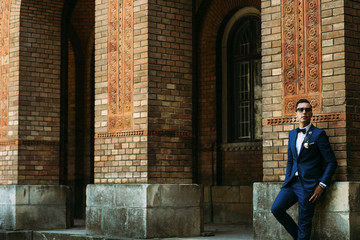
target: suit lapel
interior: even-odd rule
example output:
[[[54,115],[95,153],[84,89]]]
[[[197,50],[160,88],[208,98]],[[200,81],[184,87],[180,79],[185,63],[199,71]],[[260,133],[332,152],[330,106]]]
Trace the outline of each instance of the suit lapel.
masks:
[[[299,154],[298,158],[300,156],[304,148],[304,143],[307,138],[309,142],[312,135],[312,133],[314,129],[314,125],[311,125],[309,131],[307,131],[307,133],[302,144],[301,145],[300,151]],[[296,146],[296,142],[295,140],[295,144]]]
[[[296,130],[292,132],[292,136],[291,141],[289,144],[291,144],[291,149],[293,154],[293,158],[296,159],[298,158],[297,149],[296,151],[296,146],[297,134]]]

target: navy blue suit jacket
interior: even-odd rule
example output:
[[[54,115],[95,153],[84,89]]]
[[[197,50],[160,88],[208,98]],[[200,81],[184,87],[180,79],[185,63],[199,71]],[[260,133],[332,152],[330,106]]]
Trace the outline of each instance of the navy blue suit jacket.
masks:
[[[297,167],[299,177],[306,191],[312,192],[316,186],[321,182],[327,185],[329,185],[337,166],[337,162],[333,151],[331,147],[327,136],[324,130],[317,128],[312,124],[306,135],[304,142],[302,143],[299,155],[297,154],[296,145],[297,133],[296,129],[289,132],[288,157],[285,181],[284,182],[283,187],[287,185],[294,176],[296,171],[295,164]],[[307,145],[307,147],[303,145]]]

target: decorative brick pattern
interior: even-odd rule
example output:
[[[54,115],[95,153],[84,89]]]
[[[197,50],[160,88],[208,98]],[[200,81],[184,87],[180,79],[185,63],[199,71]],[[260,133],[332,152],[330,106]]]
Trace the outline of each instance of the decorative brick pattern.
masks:
[[[285,116],[294,115],[296,102],[300,99],[305,97],[309,99],[313,107],[313,113],[321,113],[321,101],[320,97],[321,89],[321,41],[320,4],[320,0],[313,0],[309,1],[299,0],[282,0],[282,14],[283,18],[282,25],[282,37],[284,41],[282,48],[283,83],[284,107],[283,111]]]
[[[9,41],[10,35],[9,31],[10,21],[10,14],[11,0],[0,1],[0,141],[6,141],[8,134],[8,114],[9,108],[8,104],[9,76],[9,67],[10,39]]]
[[[312,118],[312,122],[319,122],[338,121],[342,121],[346,120],[346,114],[344,113],[339,113],[337,114],[328,114],[314,115]],[[281,118],[264,119],[263,121],[263,125],[274,125],[285,124],[289,124],[294,123],[295,125],[297,121],[296,117],[283,117]],[[357,117],[353,115],[349,116],[352,118],[356,118]]]
[[[294,115],[294,101],[300,97],[309,98],[314,106],[313,124],[326,130],[338,160],[337,180],[360,180],[359,156],[360,142],[359,78],[360,32],[358,28],[360,7],[358,1],[324,0],[261,0],[203,1],[177,0],[163,1],[141,0],[100,0],[96,2],[95,59],[95,183],[189,183],[193,181],[193,136],[197,137],[199,141],[197,146],[199,183],[212,184],[214,167],[220,155],[223,160],[224,184],[248,184],[261,178],[261,174],[253,174],[263,166],[263,181],[283,181],[286,165],[288,132],[297,126]],[[2,0],[0,7],[0,184],[59,184],[60,101],[60,62],[62,1]],[[218,130],[217,101],[219,77],[217,41],[226,21],[235,10],[250,6],[261,9],[262,35],[263,145],[241,144],[216,146]],[[195,19],[197,45],[193,48],[193,23]],[[195,80],[193,74],[193,53],[197,55]],[[193,133],[193,117],[198,119],[198,129]],[[197,83],[197,92],[193,95],[193,80]],[[193,101],[197,101],[197,113],[193,112]],[[69,74],[75,75],[75,69],[69,69]],[[193,19],[193,3],[197,12]],[[80,29],[91,32],[92,27]],[[76,58],[69,55],[70,62]],[[248,173],[244,168],[253,169]]]
[[[124,132],[107,133],[99,134],[101,133],[95,134],[95,138],[104,138],[115,137],[134,136],[142,136],[147,135],[169,137],[192,137],[192,132],[180,131],[122,131]]]
[[[10,14],[11,0],[0,1],[0,142],[1,140],[0,147],[1,156],[0,159],[0,184],[15,183],[17,178],[17,169],[15,159],[11,159],[13,154],[17,155],[17,149],[13,147],[8,144],[8,136],[9,114],[9,107],[8,103],[9,99],[9,74],[10,32]]]
[[[346,123],[352,114],[346,113],[345,89],[344,32],[344,27],[342,23],[343,15],[343,7],[341,1],[321,1],[321,7],[318,1],[286,1],[262,0],[262,49],[263,109],[263,181],[284,181],[287,157],[288,132],[298,126],[295,117],[287,117],[286,109],[292,109],[286,106],[286,99],[283,95],[288,75],[283,75],[281,70],[291,61],[287,62],[286,48],[281,47],[282,38],[287,37],[286,32],[279,33],[278,28],[285,30],[281,27],[286,26],[286,11],[290,9],[285,5],[297,3],[296,10],[307,11],[312,8],[316,11],[304,18],[297,21],[298,28],[302,26],[304,20],[305,34],[322,32],[309,39],[320,47],[317,52],[309,51],[310,45],[304,42],[304,57],[296,55],[305,61],[303,65],[299,64],[304,70],[304,92],[295,92],[301,97],[312,99],[313,94],[321,93],[321,97],[318,101],[322,107],[316,110],[312,120],[315,126],[325,129],[334,150],[339,165],[335,176],[336,180],[348,180],[347,168],[348,164],[346,136]],[[320,64],[318,69],[322,70],[316,79],[318,85],[315,92],[311,91],[310,78],[311,65],[306,71],[306,62],[315,60]],[[322,25],[312,29],[316,25],[305,22],[309,20]],[[294,88],[299,91],[302,88]],[[307,40],[309,36],[304,35]],[[309,27],[307,32],[305,27]],[[291,19],[290,23],[295,20]]]
[[[147,132],[147,73],[148,66],[147,49],[147,13],[148,3],[141,0],[129,1],[110,1],[104,0],[97,3],[95,7],[95,126],[94,183],[144,183],[148,182],[148,147],[147,143],[148,139]],[[132,56],[130,56],[132,60],[127,63],[132,65],[122,69],[133,76],[132,88],[132,110],[131,119],[132,123],[131,128],[126,131],[118,131],[121,129],[109,125],[110,116],[111,112],[109,110],[110,106],[108,103],[110,99],[109,90],[109,84],[113,81],[114,84],[122,84],[124,79],[120,79],[121,75],[110,75],[114,78],[111,80],[109,73],[110,69],[110,63],[123,64],[124,51],[120,44],[124,44],[124,41],[118,41],[118,35],[114,35],[112,39],[109,34],[114,31],[109,29],[109,21],[113,15],[108,14],[119,14],[112,26],[118,29],[129,28],[124,25],[125,21],[123,17],[126,12],[132,12],[133,20],[133,38],[129,39],[133,48]],[[122,98],[112,102],[117,104],[126,99]],[[113,59],[109,54],[115,54]],[[120,94],[116,98],[125,96]],[[123,7],[128,6],[126,10]],[[118,112],[120,117],[122,113]]]
[[[133,0],[109,0],[109,13],[108,11],[109,22],[108,67],[108,94],[109,98],[108,103],[108,117],[109,131],[115,131],[128,130],[132,128],[133,118],[133,39]]]
[[[159,1],[155,3],[151,1],[136,0],[132,2],[120,1],[103,1],[96,4],[96,43],[95,52],[96,58],[105,61],[96,61],[95,72],[96,85],[95,96],[95,183],[192,183],[192,74],[191,70],[192,54],[192,2],[188,0]],[[110,87],[112,80],[112,72],[110,64],[114,63],[111,54],[116,52],[120,63],[132,64],[132,68],[123,66],[124,71],[133,76],[132,91],[132,100],[133,108],[131,116],[132,125],[127,128],[114,128],[111,122],[111,111],[107,104],[113,104]],[[132,11],[133,21],[133,38],[127,38],[130,42],[122,49],[123,42],[118,40],[117,45],[113,45],[114,40],[108,30],[108,22],[102,19],[112,19],[110,14],[119,13],[118,22],[122,24],[128,22],[126,11]],[[132,58],[124,59],[124,49],[128,50],[133,46]],[[122,95],[117,95],[119,106],[122,101],[129,101]],[[119,77],[119,85],[125,79]]]

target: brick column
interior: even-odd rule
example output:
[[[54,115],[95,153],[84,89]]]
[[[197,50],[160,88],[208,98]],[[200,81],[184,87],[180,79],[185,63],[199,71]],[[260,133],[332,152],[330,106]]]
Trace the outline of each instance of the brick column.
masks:
[[[257,183],[254,188],[254,219],[255,239],[274,238],[284,238],[287,234],[271,214],[270,209],[273,201],[280,189],[281,183],[285,177],[287,154],[288,132],[298,126],[296,120],[290,109],[296,107],[288,100],[302,98],[309,98],[314,107],[314,115],[312,121],[315,126],[322,128],[326,131],[338,162],[338,167],[334,178],[337,182],[330,187],[327,194],[319,203],[315,215],[326,220],[345,239],[355,239],[360,231],[355,227],[358,216],[358,211],[351,201],[359,197],[358,187],[360,178],[359,163],[359,106],[359,66],[356,62],[360,55],[359,40],[359,3],[355,1],[306,1],[262,0],[262,28],[263,72],[263,151],[264,183]],[[315,216],[314,221],[313,234],[316,238],[327,239],[337,239],[340,235],[334,235],[328,236],[323,230],[328,228]],[[293,32],[288,27],[294,24],[302,28],[304,35],[295,27]],[[292,65],[296,63],[295,72],[290,72]],[[344,222],[339,219],[344,219],[343,214],[350,216]],[[340,188],[348,190],[343,193],[338,193]],[[305,48],[302,44],[307,44],[306,51],[300,52]],[[339,196],[345,195],[344,199],[339,200]],[[293,40],[297,41],[292,49]]]
[[[96,26],[95,121],[95,183],[192,183],[192,70],[191,66],[192,56],[192,9],[191,1],[166,1],[156,4],[145,1],[132,1],[108,0],[96,6]]]
[[[149,153],[148,151],[149,182],[166,183],[192,183],[192,83],[192,2],[187,0],[185,1],[174,0],[172,1],[164,1],[153,4],[149,3],[149,45],[148,52],[149,56],[148,89],[148,132],[149,136],[148,143]]]
[[[2,90],[1,119],[1,157],[0,180],[2,184],[59,184],[59,151],[60,129],[60,62],[61,4],[48,1],[22,1],[20,13],[20,2],[2,1],[4,15],[7,19],[2,19],[1,25],[2,31],[1,36],[3,42],[8,43],[1,46],[3,63],[1,71]]]
[[[133,238],[144,237],[186,236],[200,235],[201,217],[200,204],[190,208],[178,197],[172,198],[170,205],[177,207],[186,207],[185,212],[173,212],[171,222],[183,222],[183,216],[193,216],[188,218],[193,229],[176,224],[163,228],[163,221],[162,217],[169,207],[169,203],[154,204],[147,196],[147,189],[159,188],[166,189],[166,194],[177,196],[179,187],[186,199],[196,199],[196,204],[202,203],[199,185],[178,185],[185,183],[192,183],[192,33],[192,0],[150,1],[136,0],[132,1],[112,0],[97,1],[96,10],[95,45],[95,184],[87,187],[87,233],[94,235],[104,235]],[[116,214],[111,220],[120,224],[113,225],[106,223],[108,231],[104,231],[103,224],[109,215],[103,209]],[[104,189],[114,189],[114,199],[98,198]],[[138,199],[142,199],[138,204],[130,199]],[[167,216],[165,221],[170,221]]]
[[[321,12],[322,18],[318,20],[322,24],[316,29],[317,37],[322,41],[314,41],[314,45],[318,50],[311,54],[307,52],[302,53],[296,52],[287,55],[285,51],[291,51],[285,48],[290,45],[284,42],[291,35],[286,35],[284,27],[287,17],[281,18],[282,14],[273,14],[277,12],[283,12],[285,8],[282,8],[281,1],[262,1],[262,23],[263,31],[262,40],[263,62],[263,140],[264,152],[263,150],[264,181],[283,181],[286,167],[288,132],[297,126],[294,107],[291,103],[285,106],[286,100],[294,97],[294,101],[300,98],[308,98],[315,107],[312,122],[317,126],[326,130],[340,166],[335,177],[346,181],[347,177],[346,170],[347,161],[345,152],[346,148],[345,134],[346,120],[345,83],[345,62],[344,55],[345,47],[344,42],[345,34],[338,3],[334,5],[334,1],[328,4],[316,5],[316,11]],[[286,79],[291,73],[285,70],[292,64],[290,60],[293,54],[295,61],[301,62],[301,56],[310,63],[314,57],[318,61],[316,67],[311,68],[311,64],[303,63],[308,70],[304,76],[305,91],[301,91],[302,83],[296,80],[294,84],[298,90],[297,94],[291,91]],[[297,79],[301,79],[301,70],[297,67],[294,71]],[[311,73],[315,75],[317,82],[312,82]],[[322,69],[314,73],[311,71],[318,68]],[[304,12],[309,5],[304,3]],[[301,39],[300,33],[293,33]],[[316,98],[321,95],[320,101]]]
[[[0,181],[2,185],[0,189],[0,229],[8,229],[15,230],[64,228],[70,225],[68,202],[70,192],[68,188],[59,185],[59,163],[60,119],[60,51],[62,2],[49,0],[43,1],[11,1],[0,1],[2,18],[0,23],[1,57],[1,96],[0,155]]]

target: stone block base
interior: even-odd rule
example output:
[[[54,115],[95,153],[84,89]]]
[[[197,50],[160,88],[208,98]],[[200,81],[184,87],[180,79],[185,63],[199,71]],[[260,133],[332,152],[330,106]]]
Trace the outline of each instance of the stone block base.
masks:
[[[129,238],[150,238],[199,236],[202,229],[202,188],[198,185],[174,184],[96,184],[87,186],[86,227],[86,234],[90,235]]]
[[[242,185],[244,186],[204,186],[204,223],[227,224],[235,224],[252,225],[252,186]]]
[[[9,230],[43,230],[65,228],[70,227],[71,222],[68,201],[70,193],[70,189],[65,186],[35,185],[0,185],[0,229]]]
[[[0,239],[3,240],[34,240],[33,237],[33,232],[31,231],[10,231],[0,230]]]
[[[336,182],[330,186],[316,205],[315,214],[313,220],[312,239],[333,240],[343,239],[344,240],[352,240],[359,239],[360,233],[360,182]],[[291,239],[290,235],[284,229],[275,219],[271,212],[271,207],[276,197],[280,190],[282,183],[254,183],[253,196],[253,217],[254,239]],[[297,223],[297,204],[287,211],[294,219]]]

